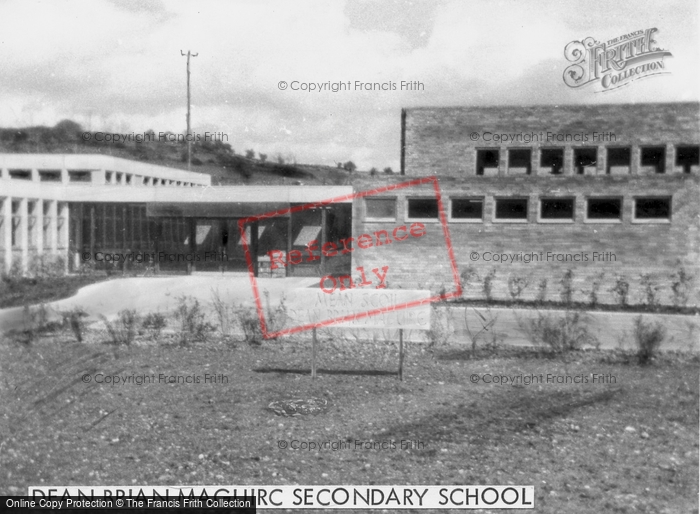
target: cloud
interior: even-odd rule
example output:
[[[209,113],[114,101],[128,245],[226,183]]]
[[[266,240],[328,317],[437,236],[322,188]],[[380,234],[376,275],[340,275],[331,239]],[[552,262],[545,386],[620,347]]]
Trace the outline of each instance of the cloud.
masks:
[[[194,130],[226,131],[234,148],[295,155],[299,162],[331,163],[353,159],[361,168],[398,166],[400,108],[421,105],[624,102],[698,100],[698,7],[690,0],[670,3],[590,1],[583,6],[576,2],[493,0],[429,2],[425,0],[271,1],[149,2],[114,2],[104,0],[48,3],[22,0],[0,3],[0,38],[4,80],[0,81],[0,126],[52,123],[69,117],[95,129],[184,131],[186,103],[185,62],[180,50],[199,53],[190,60]],[[590,36],[602,39],[653,26],[659,28],[658,41],[675,55],[669,62],[670,75],[644,80],[608,96],[570,89],[560,79],[566,64],[562,50],[568,42]],[[323,83],[343,81],[393,84],[396,89],[388,91],[307,92],[278,89],[280,80]],[[400,91],[401,80],[423,82],[423,91]]]

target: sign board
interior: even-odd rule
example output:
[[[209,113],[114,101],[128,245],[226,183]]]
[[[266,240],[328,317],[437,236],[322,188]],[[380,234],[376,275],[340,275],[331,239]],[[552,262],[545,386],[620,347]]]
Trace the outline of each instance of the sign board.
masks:
[[[358,289],[336,290],[331,293],[327,293],[320,289],[304,288],[306,289],[294,289],[285,300],[287,311],[287,326],[310,325],[348,328],[426,330],[430,330],[431,297],[429,290],[380,289]]]

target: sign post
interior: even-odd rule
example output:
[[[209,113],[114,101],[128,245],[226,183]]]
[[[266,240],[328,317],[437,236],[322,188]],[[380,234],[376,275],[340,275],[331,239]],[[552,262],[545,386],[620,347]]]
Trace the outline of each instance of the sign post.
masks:
[[[285,301],[288,322],[298,326],[311,325],[312,335],[312,348],[311,379],[317,379],[317,353],[318,347],[317,326],[326,326],[330,328],[368,329],[399,329],[399,353],[398,378],[403,382],[404,342],[404,330],[430,330],[431,302],[432,298],[429,291],[395,289],[366,290],[350,289],[327,293],[320,289],[295,289]]]

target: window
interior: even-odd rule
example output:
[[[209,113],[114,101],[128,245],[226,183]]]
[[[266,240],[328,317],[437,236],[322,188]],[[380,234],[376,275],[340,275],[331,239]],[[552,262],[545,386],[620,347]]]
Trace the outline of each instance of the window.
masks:
[[[407,208],[407,219],[421,219],[438,220],[438,205],[436,199],[427,199],[409,198]]]
[[[586,214],[587,220],[600,221],[617,221],[621,220],[622,206],[622,198],[589,198],[587,202],[587,209]]]
[[[497,198],[495,202],[495,220],[522,221],[527,221],[528,201],[526,198]]]
[[[451,199],[450,216],[450,220],[469,221],[483,221],[483,199],[453,198],[455,199]]]
[[[69,180],[72,182],[91,182],[91,171],[69,171]]]
[[[595,173],[595,169],[597,161],[597,148],[574,148],[574,169],[577,174],[585,174],[589,170]],[[586,170],[586,167],[590,169]]]
[[[540,159],[540,166],[549,169],[551,174],[560,174],[562,173],[564,158],[564,150],[561,148],[546,148],[541,150]]]
[[[516,174],[518,173],[531,174],[531,149],[512,149],[508,151],[508,167],[509,173]]]
[[[499,161],[499,150],[495,149],[486,149],[482,150],[477,150],[477,164],[476,175],[495,175],[498,173]]]
[[[619,147],[615,148],[607,148],[607,164],[606,173],[608,174],[629,173],[629,168],[631,160],[631,149],[628,147]]]
[[[365,218],[368,220],[395,220],[396,216],[396,198],[365,198],[366,214]]]
[[[691,166],[698,166],[700,163],[700,146],[678,146],[676,149],[676,166],[682,167],[684,173],[691,173]]]
[[[635,198],[634,216],[634,220],[670,220],[671,216],[671,197],[644,197],[644,198]]]
[[[61,182],[61,170],[39,170],[39,177],[40,181],[51,182]]]
[[[27,180],[31,180],[31,170],[19,169],[11,169],[10,168],[9,173],[10,178],[15,179]]]
[[[540,220],[547,221],[574,221],[574,212],[575,198],[542,198],[540,204]]]
[[[656,174],[657,173],[665,173],[665,147],[645,147],[641,149],[641,167],[653,167]]]

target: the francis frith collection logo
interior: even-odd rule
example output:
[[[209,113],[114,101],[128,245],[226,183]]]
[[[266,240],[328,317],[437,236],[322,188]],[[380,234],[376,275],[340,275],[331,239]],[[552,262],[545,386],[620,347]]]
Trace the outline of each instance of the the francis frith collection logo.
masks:
[[[589,85],[596,85],[601,89],[597,92],[611,91],[627,85],[635,80],[668,72],[664,62],[664,57],[671,57],[672,53],[659,47],[654,37],[657,32],[656,27],[622,35],[604,42],[598,41],[589,36],[581,41],[571,41],[565,48],[565,57],[572,64],[565,69],[563,79],[567,86],[577,88]]]

